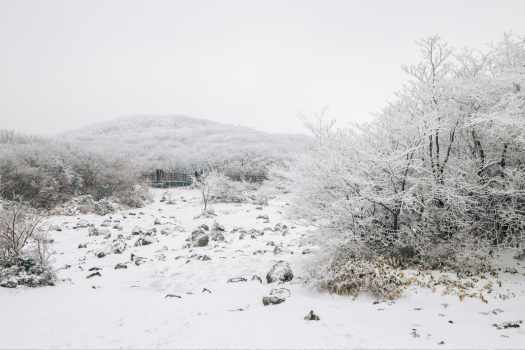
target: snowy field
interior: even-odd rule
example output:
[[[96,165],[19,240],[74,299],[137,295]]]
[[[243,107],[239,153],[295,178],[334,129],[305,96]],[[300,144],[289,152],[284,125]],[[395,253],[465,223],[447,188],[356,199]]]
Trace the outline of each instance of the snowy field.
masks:
[[[458,297],[413,287],[400,299],[393,302],[379,301],[365,295],[356,299],[322,293],[305,284],[309,264],[317,247],[308,245],[300,238],[309,230],[285,219],[286,197],[274,200],[261,209],[252,204],[214,204],[215,218],[194,218],[201,212],[200,194],[195,190],[177,189],[171,191],[174,205],[159,201],[163,191],[155,191],[155,202],[142,209],[124,211],[103,217],[92,215],[52,217],[49,222],[60,226],[62,231],[51,231],[54,265],[58,270],[59,281],[56,287],[0,289],[0,348],[261,348],[348,348],[352,347],[413,348],[525,348],[525,324],[518,328],[497,329],[493,323],[525,320],[525,269],[514,260],[508,259],[501,262],[518,268],[518,273],[501,273],[502,285],[486,296],[488,303],[469,298],[460,301]],[[215,221],[224,227],[225,242],[211,240],[205,247],[188,247],[186,240],[201,223],[212,227]],[[294,273],[294,279],[281,285],[266,282],[265,275],[277,260],[289,261]],[[282,304],[263,306],[262,299],[275,287],[287,287],[292,294]],[[113,241],[121,233],[126,246],[121,255],[113,252]],[[89,236],[89,227],[73,228],[86,219],[103,233]],[[311,310],[321,317],[319,321],[308,321],[303,318]],[[135,242],[142,237],[153,243],[135,247]],[[247,281],[227,282],[232,278],[244,277]],[[139,226],[143,234],[131,235]],[[119,262],[127,268],[114,269]],[[246,237],[239,239],[243,229],[247,232]],[[256,217],[268,215],[269,220]],[[263,280],[252,279],[255,274]],[[105,237],[108,229],[112,237]]]

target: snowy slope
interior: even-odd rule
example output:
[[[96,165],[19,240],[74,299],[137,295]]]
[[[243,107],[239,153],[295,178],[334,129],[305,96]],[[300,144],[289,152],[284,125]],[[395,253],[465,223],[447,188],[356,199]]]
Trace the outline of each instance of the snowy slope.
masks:
[[[96,348],[132,347],[137,348],[290,348],[409,347],[475,348],[487,347],[523,348],[525,341],[525,328],[499,330],[492,326],[494,322],[525,320],[524,268],[514,275],[505,274],[502,289],[488,296],[488,305],[472,298],[461,301],[455,296],[443,296],[430,290],[413,288],[398,301],[374,303],[374,299],[366,295],[355,299],[322,293],[305,285],[306,271],[314,255],[301,253],[307,248],[315,250],[315,246],[302,243],[301,237],[310,228],[297,226],[285,219],[286,198],[275,200],[261,210],[250,204],[214,204],[218,217],[193,219],[201,212],[198,191],[178,189],[171,191],[177,203],[173,205],[158,202],[162,191],[155,192],[156,202],[141,210],[124,211],[111,216],[112,221],[120,220],[123,231],[109,228],[113,237],[105,240],[103,236],[89,237],[87,228],[72,229],[79,219],[84,219],[98,226],[110,216],[53,217],[50,222],[63,225],[63,232],[52,232],[55,264],[61,281],[57,286],[34,289],[0,289],[0,348],[39,348],[43,347]],[[263,306],[261,299],[278,285],[251,281],[253,274],[263,277],[278,259],[290,262],[295,275],[293,280],[283,285],[291,291],[291,297],[279,305]],[[191,231],[204,222],[211,226],[215,220],[225,226],[225,243],[211,242],[208,247],[183,248]],[[169,235],[153,234],[154,243],[146,246],[133,247],[137,237],[129,234],[137,224],[144,229],[170,227],[175,230]],[[284,235],[282,230],[266,230],[262,237],[239,239],[239,234],[230,232],[235,226],[260,229],[274,227],[278,222],[290,226],[289,233]],[[125,253],[96,258],[95,253],[107,246],[120,232],[128,239]],[[307,321],[302,318],[311,310],[320,315],[321,321]],[[130,253],[146,258],[146,262],[138,266],[130,261]],[[101,277],[86,278],[91,267],[100,267]],[[269,241],[281,246],[283,251],[275,255]],[[233,277],[247,277],[247,282],[227,283]],[[269,224],[256,217],[262,214],[269,214]],[[117,263],[127,263],[128,269],[113,269]],[[208,255],[212,260],[200,261],[198,255]],[[498,296],[498,292],[511,296],[505,300]],[[79,243],[87,243],[87,248],[78,248]],[[156,218],[160,219],[161,225],[153,225]],[[166,297],[169,293],[180,297]]]

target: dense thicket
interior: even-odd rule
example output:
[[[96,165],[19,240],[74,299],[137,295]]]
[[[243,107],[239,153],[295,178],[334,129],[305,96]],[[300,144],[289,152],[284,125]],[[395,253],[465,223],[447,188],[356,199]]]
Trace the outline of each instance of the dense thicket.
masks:
[[[33,207],[49,209],[70,199],[75,195],[88,194],[93,196],[95,200],[113,196],[119,201],[127,205],[140,205],[140,196],[135,187],[140,181],[139,173],[127,162],[107,156],[85,151],[73,146],[48,140],[18,135],[11,132],[3,131],[0,135],[0,194],[2,198],[9,200],[17,199],[30,203]]]
[[[296,206],[300,213],[315,220],[316,224],[363,239],[376,254],[388,254],[401,248],[412,247],[408,255],[429,254],[441,243],[454,241],[459,246],[471,241],[495,244],[523,242],[525,228],[525,38],[505,35],[503,40],[484,52],[473,50],[454,50],[437,36],[418,41],[421,57],[420,63],[404,67],[408,80],[396,99],[369,123],[356,125],[349,128],[336,128],[333,122],[324,121],[309,125],[318,142],[298,163],[293,174],[293,179],[298,195]]]

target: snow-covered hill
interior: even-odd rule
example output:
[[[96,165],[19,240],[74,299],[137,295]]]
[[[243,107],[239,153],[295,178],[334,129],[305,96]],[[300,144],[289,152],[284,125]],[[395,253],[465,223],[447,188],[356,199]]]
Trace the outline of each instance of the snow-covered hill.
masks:
[[[206,162],[211,161],[216,162],[261,157],[266,158],[285,159],[303,150],[310,141],[308,137],[300,135],[276,134],[271,134],[244,127],[218,123],[207,120],[177,115],[171,116],[141,116],[123,117],[107,122],[95,124],[81,129],[67,132],[59,135],[60,139],[81,145],[87,149],[121,155],[145,167],[152,164],[169,165],[184,163]]]

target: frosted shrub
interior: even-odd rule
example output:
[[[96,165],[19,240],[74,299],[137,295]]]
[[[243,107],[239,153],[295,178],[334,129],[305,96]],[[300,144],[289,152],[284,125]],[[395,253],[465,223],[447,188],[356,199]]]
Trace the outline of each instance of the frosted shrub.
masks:
[[[50,285],[54,285],[55,281],[55,275],[49,263],[49,255],[47,247],[48,239],[41,227],[43,216],[25,204],[20,202],[12,202],[4,205],[0,212],[0,287],[16,288],[21,285],[32,287]]]
[[[0,210],[0,249],[3,257],[7,259],[20,257],[23,250],[36,233],[44,218],[45,217],[22,202],[11,202],[5,204]]]
[[[210,170],[210,171],[200,176],[196,183],[196,185],[201,192],[203,204],[203,210],[206,211],[208,207],[209,202],[234,203],[238,203],[246,201],[246,197],[245,193],[250,187],[250,185],[241,181],[234,181],[230,179],[221,172],[217,170]]]
[[[130,186],[130,187],[115,194],[115,196],[119,203],[129,207],[136,208],[142,207],[148,202],[152,202],[152,196],[147,186],[139,184],[135,184]]]
[[[404,276],[402,272],[394,268],[390,265],[382,258],[376,258],[357,253],[356,250],[345,247],[339,249],[336,253],[334,257],[330,259],[320,275],[321,276],[319,284],[321,288],[340,295],[350,295],[356,297],[362,292],[369,293],[378,298],[393,299],[399,298],[404,290],[410,283]]]

